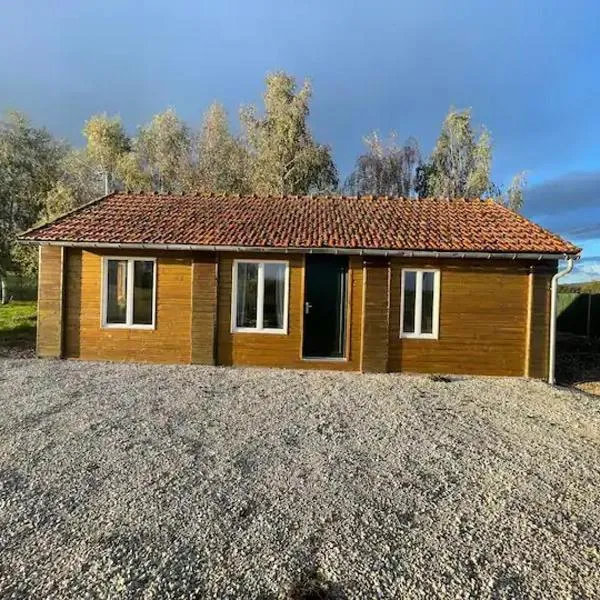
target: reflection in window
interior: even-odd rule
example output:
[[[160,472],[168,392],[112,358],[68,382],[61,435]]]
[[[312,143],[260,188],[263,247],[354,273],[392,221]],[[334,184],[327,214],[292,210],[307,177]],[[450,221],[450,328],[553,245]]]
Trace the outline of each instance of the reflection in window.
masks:
[[[142,326],[153,327],[154,323],[155,267],[155,260],[131,259],[107,259],[105,265],[105,304],[103,308],[103,321],[105,326]]]
[[[237,261],[234,265],[234,274],[235,286],[233,302],[233,330],[249,330],[285,332],[287,326],[287,288],[288,264],[281,262]]]
[[[237,302],[236,321],[237,327],[250,328],[257,328],[257,309],[258,287],[258,263],[238,263],[237,268]]]
[[[114,324],[126,324],[127,300],[127,261],[119,260],[108,260],[107,287],[107,305],[106,322]]]
[[[133,324],[144,324],[151,325],[153,321],[153,297],[154,265],[153,261],[136,261],[134,263],[134,287],[133,310]]]
[[[284,307],[285,285],[285,275],[286,265],[279,263],[265,263],[264,268],[264,284],[263,307],[263,328],[268,329],[282,329],[284,326]]]
[[[421,333],[433,333],[434,292],[434,272],[422,272],[422,297],[421,326]]]
[[[410,337],[437,338],[439,327],[439,281],[440,275],[439,271],[422,269],[405,269],[402,273],[402,300],[401,333],[402,337]]]
[[[414,332],[415,320],[416,272],[412,271],[406,271],[404,279],[404,300],[403,331],[407,333]]]

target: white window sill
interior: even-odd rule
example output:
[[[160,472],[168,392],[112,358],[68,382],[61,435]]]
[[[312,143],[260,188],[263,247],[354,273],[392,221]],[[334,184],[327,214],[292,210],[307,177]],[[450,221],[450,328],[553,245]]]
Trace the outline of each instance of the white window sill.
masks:
[[[402,333],[400,336],[401,339],[418,339],[431,340],[435,340],[439,339],[439,336],[434,334],[418,334],[406,333]]]
[[[231,333],[245,333],[266,334],[283,335],[287,335],[287,331],[283,329],[268,329],[262,328],[264,329],[252,328],[239,328],[235,327],[231,329]]]
[[[132,324],[134,325],[120,324],[103,324],[101,329],[105,329],[109,330],[114,329],[145,330],[155,330],[155,325],[138,325]]]

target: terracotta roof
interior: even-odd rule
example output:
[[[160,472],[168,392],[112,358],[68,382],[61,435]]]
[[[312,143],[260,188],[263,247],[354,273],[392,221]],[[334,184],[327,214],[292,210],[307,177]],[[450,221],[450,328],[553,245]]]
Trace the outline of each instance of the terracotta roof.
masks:
[[[49,223],[24,233],[20,240],[36,241],[253,247],[260,248],[328,248],[429,251],[576,254],[580,249],[491,200],[403,199],[360,197],[282,197],[179,195],[116,192],[82,207]]]

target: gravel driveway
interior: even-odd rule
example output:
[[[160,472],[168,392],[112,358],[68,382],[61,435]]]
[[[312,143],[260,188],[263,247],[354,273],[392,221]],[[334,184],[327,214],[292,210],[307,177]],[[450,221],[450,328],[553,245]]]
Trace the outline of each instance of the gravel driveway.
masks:
[[[553,390],[543,383],[512,379],[438,379],[393,375],[364,375],[219,368],[0,359],[0,597],[5,598],[240,598],[600,598],[600,401],[577,392]]]

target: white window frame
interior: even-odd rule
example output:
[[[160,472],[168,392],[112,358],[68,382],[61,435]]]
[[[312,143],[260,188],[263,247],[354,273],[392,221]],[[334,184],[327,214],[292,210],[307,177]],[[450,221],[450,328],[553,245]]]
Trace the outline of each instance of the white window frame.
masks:
[[[237,259],[234,259],[232,269],[231,321],[231,333],[263,333],[270,334],[287,335],[288,331],[289,285],[289,262],[284,260]],[[285,265],[284,285],[284,299],[283,326],[281,329],[263,328],[264,306],[264,268],[265,264],[281,264]],[[258,264],[257,305],[257,327],[238,327],[236,322],[237,316],[237,295],[238,265],[249,263]]]
[[[402,269],[401,284],[400,328],[400,338],[426,339],[439,339],[439,316],[441,277],[440,270],[436,269],[408,268]],[[431,333],[421,333],[422,319],[422,293],[423,273],[434,273],[433,306],[433,320]],[[405,288],[405,280],[407,272],[412,272],[416,273],[415,282],[415,332],[403,332],[404,322]]]
[[[101,314],[101,327],[107,329],[131,329],[154,330],[156,326],[157,281],[157,259],[153,257],[109,256],[104,256],[102,262],[102,291]],[[153,290],[152,313],[152,324],[133,324],[134,273],[134,264],[136,261],[145,262],[153,262]],[[108,299],[108,260],[120,261],[127,261],[127,292],[126,323],[107,323]]]

